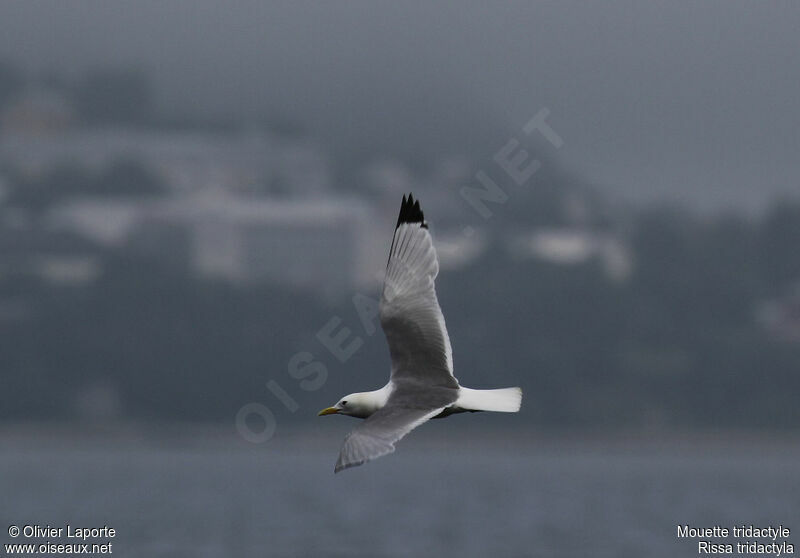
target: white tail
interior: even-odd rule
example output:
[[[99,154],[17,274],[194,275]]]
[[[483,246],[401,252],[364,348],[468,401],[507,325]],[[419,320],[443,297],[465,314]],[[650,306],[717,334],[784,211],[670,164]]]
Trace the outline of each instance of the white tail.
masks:
[[[457,407],[465,410],[474,411],[518,412],[521,406],[522,394],[521,388],[517,387],[485,390],[473,389],[461,387],[459,397],[456,403]]]

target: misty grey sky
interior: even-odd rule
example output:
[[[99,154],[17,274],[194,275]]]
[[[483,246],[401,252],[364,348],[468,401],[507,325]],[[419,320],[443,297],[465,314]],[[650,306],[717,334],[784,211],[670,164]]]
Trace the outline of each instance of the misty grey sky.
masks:
[[[410,155],[485,151],[486,160],[542,106],[552,110],[550,122],[566,141],[558,155],[562,162],[594,183],[639,199],[670,197],[694,204],[752,206],[779,192],[800,193],[800,4],[787,2],[609,2],[605,3],[539,2],[492,5],[482,2],[286,2],[190,0],[175,2],[137,1],[3,2],[0,6],[0,56],[25,64],[32,70],[74,74],[93,64],[134,63],[152,72],[162,106],[190,111],[280,115],[301,121],[306,129],[340,150]]]

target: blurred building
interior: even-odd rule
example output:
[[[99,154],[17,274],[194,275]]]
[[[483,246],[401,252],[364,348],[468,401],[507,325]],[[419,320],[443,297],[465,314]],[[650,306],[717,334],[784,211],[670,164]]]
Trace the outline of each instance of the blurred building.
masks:
[[[611,233],[591,230],[586,228],[554,228],[550,229],[541,229],[514,235],[508,245],[513,256],[523,259],[533,258],[559,265],[575,265],[594,260],[600,263],[607,277],[616,281],[626,281],[633,271],[633,256],[623,239]]]
[[[24,175],[37,176],[59,166],[72,166],[94,171],[102,171],[121,161],[134,161],[151,171],[170,189],[178,192],[199,190],[211,187],[235,190],[249,189],[273,173],[278,172],[270,138],[260,134],[223,135],[197,132],[162,131],[155,129],[110,128],[106,129],[73,129],[51,134],[33,134],[7,129],[0,136],[0,163],[16,170]]]
[[[0,295],[0,324],[30,320],[42,302],[38,295],[40,287],[69,288],[86,286],[99,277],[103,270],[103,261],[100,251],[96,245],[77,235],[51,231],[31,226],[30,222],[22,215],[3,210],[0,214],[0,284],[6,287]]]
[[[166,262],[180,262],[199,276],[239,284],[270,282],[323,292],[337,292],[376,282],[376,273],[385,263],[385,246],[373,242],[377,231],[386,229],[374,221],[370,207],[360,200],[349,198],[271,198],[260,196],[235,196],[220,192],[208,191],[190,195],[148,200],[75,200],[53,210],[48,219],[50,226],[75,232],[107,245],[123,246]]]
[[[762,303],[758,310],[758,319],[762,326],[775,337],[785,341],[800,342],[800,284],[798,284],[793,293],[789,295]]]
[[[332,185],[330,163],[325,153],[309,140],[270,134],[261,129],[226,132],[125,124],[87,127],[80,121],[74,108],[62,93],[45,89],[25,90],[0,112],[0,165],[13,169],[23,175],[36,176],[60,166],[78,167],[92,171],[102,171],[120,161],[133,161],[153,173],[171,190],[181,192],[217,188],[228,190],[290,195],[321,195]]]
[[[434,241],[441,270],[453,270],[467,266],[484,254],[488,247],[488,238],[482,231],[475,231],[470,236],[466,236],[462,230],[449,230],[451,231],[434,232]]]
[[[77,235],[29,227],[12,214],[3,213],[0,217],[0,279],[9,278],[31,278],[58,286],[78,286],[87,284],[99,276],[102,270],[101,259],[97,245]]]
[[[370,248],[375,231],[370,219],[369,207],[359,200],[335,198],[287,199],[234,197],[221,194],[206,193],[187,200],[176,200],[163,205],[146,215],[142,222],[142,230],[167,230],[178,224],[188,233],[191,267],[200,275],[240,284],[263,282],[280,283],[298,288],[337,292],[372,282],[378,260]]]

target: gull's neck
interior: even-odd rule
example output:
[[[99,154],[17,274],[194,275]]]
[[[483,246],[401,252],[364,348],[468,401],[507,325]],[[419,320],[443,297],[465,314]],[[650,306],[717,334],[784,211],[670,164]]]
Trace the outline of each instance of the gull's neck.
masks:
[[[360,406],[363,417],[364,419],[385,406],[391,393],[393,390],[393,386],[390,381],[383,387],[377,390],[360,393]]]
[[[391,393],[393,390],[393,386],[391,381],[383,387],[370,393],[377,407],[376,410],[381,408],[385,406]]]

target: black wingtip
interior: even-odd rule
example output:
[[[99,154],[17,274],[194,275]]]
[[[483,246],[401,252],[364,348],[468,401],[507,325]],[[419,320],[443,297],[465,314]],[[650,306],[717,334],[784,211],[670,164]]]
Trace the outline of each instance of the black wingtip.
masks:
[[[337,474],[345,470],[362,465],[368,460],[359,460],[351,463],[343,464],[337,463],[334,468],[334,474]]]
[[[405,223],[420,223],[422,228],[429,228],[425,221],[423,212],[420,206],[419,201],[414,199],[413,194],[409,193],[407,198],[404,194],[402,201],[397,223],[396,228]]]

